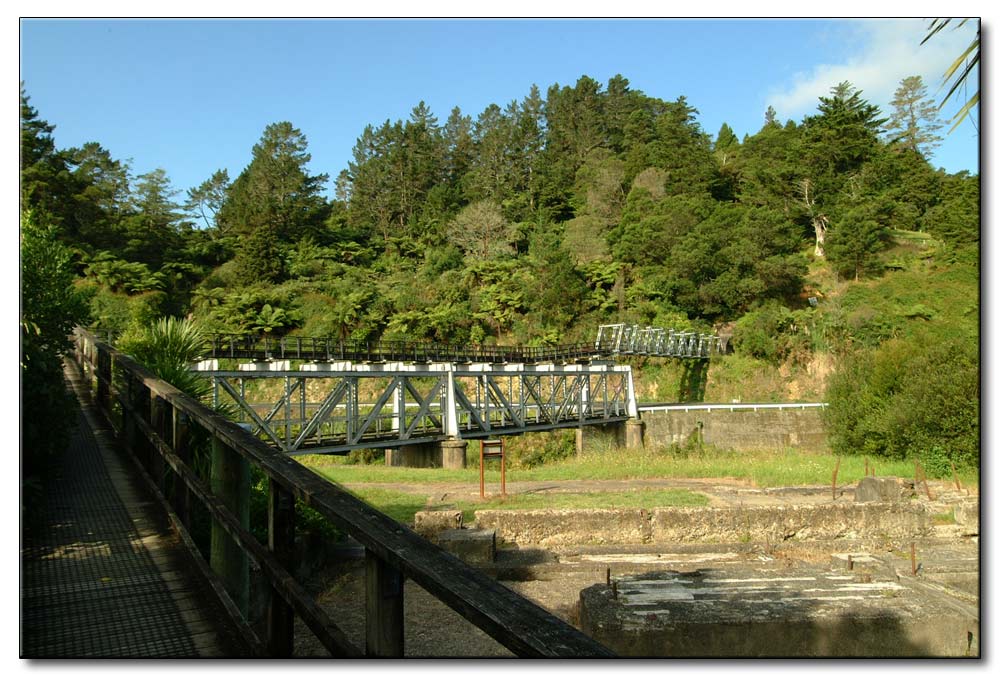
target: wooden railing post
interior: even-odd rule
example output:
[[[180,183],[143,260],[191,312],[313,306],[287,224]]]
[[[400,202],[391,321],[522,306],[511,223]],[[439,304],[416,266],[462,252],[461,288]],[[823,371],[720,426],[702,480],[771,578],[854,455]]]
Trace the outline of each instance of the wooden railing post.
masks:
[[[150,390],[138,377],[132,376],[130,390],[130,403],[134,410],[136,416],[148,424],[151,424]],[[133,439],[130,446],[134,454],[138,457],[143,468],[154,478],[156,474],[153,461],[154,447],[146,438],[138,426],[133,426]]]
[[[152,429],[161,440],[169,446],[173,448],[172,433],[172,427],[169,423],[167,402],[150,389],[150,425]],[[151,466],[150,473],[161,492],[165,492],[167,484],[167,464],[161,455],[157,451],[155,446],[150,445]]]
[[[295,497],[271,478],[269,484],[268,519],[268,547],[282,566],[294,576],[295,556]],[[268,655],[275,657],[291,657],[293,650],[293,629],[294,619],[292,607],[272,587],[268,601],[267,614],[267,645]]]
[[[403,602],[404,578],[399,571],[379,558],[375,553],[366,549],[366,655],[370,657],[402,657],[404,652],[403,611],[404,606]]]
[[[240,521],[241,527],[249,529],[249,506],[250,466],[246,459],[218,439],[213,437],[212,444],[211,472],[210,489]],[[210,562],[212,568],[223,580],[232,599],[243,615],[247,618],[249,606],[249,562],[246,554],[219,523],[212,520]]]
[[[172,431],[173,449],[178,458],[193,471],[193,457],[191,447],[191,434],[189,420],[187,414],[175,408],[172,408]],[[172,503],[175,511],[182,524],[191,529],[191,494],[184,481],[175,483],[172,499]]]
[[[96,376],[97,378],[97,401],[100,409],[102,409],[105,415],[110,417],[111,403],[112,358],[110,352],[105,349],[96,348],[97,354]]]
[[[122,431],[125,446],[130,454],[141,460],[138,450],[138,429],[135,423],[135,418],[138,414],[135,404],[135,377],[127,370],[124,374],[124,383],[125,389],[124,398],[125,402],[121,408],[122,418]]]

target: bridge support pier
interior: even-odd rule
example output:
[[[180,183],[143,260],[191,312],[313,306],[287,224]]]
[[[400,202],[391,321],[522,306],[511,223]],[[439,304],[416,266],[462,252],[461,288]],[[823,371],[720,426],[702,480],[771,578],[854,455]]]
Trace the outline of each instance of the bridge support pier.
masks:
[[[450,439],[437,442],[432,442],[402,446],[397,449],[385,449],[385,462],[387,466],[425,468],[435,468],[458,469],[466,467],[466,450],[468,441],[460,439]]]
[[[579,456],[589,451],[600,451],[610,447],[631,449],[644,447],[644,422],[639,419],[631,419],[623,422],[618,422],[601,425],[590,425],[577,428],[575,443],[577,455]]]
[[[466,453],[468,441],[460,439],[450,439],[439,442],[442,460],[442,467],[449,469],[460,469],[466,467]]]
[[[640,419],[636,418],[627,420],[624,425],[625,431],[625,447],[628,449],[640,449],[644,447],[644,431],[645,423]]]

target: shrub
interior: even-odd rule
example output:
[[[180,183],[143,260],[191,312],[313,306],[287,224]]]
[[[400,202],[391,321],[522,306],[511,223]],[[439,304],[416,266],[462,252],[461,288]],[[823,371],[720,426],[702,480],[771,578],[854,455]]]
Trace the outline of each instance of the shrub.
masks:
[[[974,342],[966,340],[933,341],[929,335],[919,335],[913,340],[892,339],[875,350],[859,352],[844,360],[830,380],[827,391],[828,407],[825,414],[832,450],[839,454],[864,454],[896,459],[919,458],[930,473],[941,475],[950,473],[950,464],[967,469],[979,464],[979,362]]]
[[[739,352],[777,365],[794,356],[802,359],[810,353],[808,337],[803,334],[801,324],[808,319],[800,312],[796,313],[775,301],[770,301],[747,313],[735,322],[733,338],[734,349]]]
[[[563,430],[525,435],[515,438],[509,438],[507,446],[508,461],[512,467],[525,469],[569,458],[575,454],[575,432]],[[476,460],[478,466],[478,443],[470,444],[476,448]]]
[[[49,459],[64,448],[68,437],[67,431],[72,424],[74,401],[65,388],[61,358],[72,347],[68,336],[75,325],[85,322],[87,311],[82,297],[73,286],[74,277],[70,251],[57,241],[54,230],[37,223],[30,212],[21,214],[20,252],[21,260],[20,372],[21,382],[21,411],[45,415],[21,416],[21,439],[25,478],[44,469]]]

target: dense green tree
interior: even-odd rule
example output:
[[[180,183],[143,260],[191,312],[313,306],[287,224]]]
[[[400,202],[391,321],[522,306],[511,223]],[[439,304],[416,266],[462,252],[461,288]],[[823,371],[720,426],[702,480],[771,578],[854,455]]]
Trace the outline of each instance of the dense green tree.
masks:
[[[938,177],[941,185],[938,202],[927,209],[920,219],[921,229],[925,230],[954,247],[959,248],[978,245],[981,237],[980,181],[979,176],[969,175],[966,171],[949,176],[940,171]]]
[[[20,130],[19,160],[20,198],[22,208],[33,210],[37,218],[44,218],[70,236],[75,236],[78,230],[73,218],[73,202],[70,196],[75,191],[66,154],[56,149],[53,134],[55,126],[40,118],[37,110],[31,104],[22,81],[20,89],[20,106],[19,110]]]
[[[857,281],[862,274],[878,272],[880,268],[879,254],[885,249],[888,238],[888,230],[885,225],[887,218],[886,211],[891,208],[886,202],[867,202],[848,211],[838,218],[835,225],[827,234],[827,253],[830,261],[842,275],[852,276]]]
[[[744,204],[776,209],[788,214],[797,209],[800,198],[797,188],[803,169],[800,162],[801,128],[796,126],[782,126],[776,123],[764,125],[760,131],[746,139],[730,163],[730,171],[734,178],[737,199]]]
[[[69,162],[74,166],[75,194],[73,198],[74,212],[78,238],[83,242],[97,249],[119,249],[125,246],[124,219],[133,212],[131,189],[133,180],[128,163],[113,159],[110,153],[99,144],[93,142],[84,144],[81,148],[68,150]]]
[[[125,238],[124,253],[126,258],[149,264],[156,268],[168,260],[180,245],[179,228],[182,218],[179,208],[173,199],[177,193],[172,187],[164,169],[157,169],[151,172],[138,176],[131,197],[133,212],[123,220],[122,226]]]
[[[326,174],[310,175],[307,165],[311,159],[305,135],[289,122],[278,122],[267,126],[257,144],[253,146],[251,162],[229,188],[227,197],[216,214],[216,222],[222,230],[230,230],[242,236],[250,235],[262,228],[270,229],[282,242],[294,242],[308,235],[321,234],[329,209],[322,194],[323,186],[328,178]]]
[[[282,251],[279,245],[279,234],[276,228],[264,225],[255,229],[247,236],[241,238],[233,260],[237,282],[241,285],[253,285],[257,283],[276,283],[284,278],[285,270]]]

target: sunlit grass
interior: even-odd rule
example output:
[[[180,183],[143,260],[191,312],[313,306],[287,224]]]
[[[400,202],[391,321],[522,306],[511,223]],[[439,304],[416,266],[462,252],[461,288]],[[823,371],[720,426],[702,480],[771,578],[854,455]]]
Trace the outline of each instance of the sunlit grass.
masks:
[[[424,510],[429,496],[379,488],[351,487],[351,493],[395,520],[402,523],[412,525],[415,512]]]
[[[631,491],[555,492],[510,494],[505,497],[492,496],[484,500],[459,500],[446,504],[432,506],[437,509],[462,510],[465,523],[471,523],[477,510],[583,509],[640,508],[651,509],[661,507],[687,506],[694,507],[708,505],[708,498],[701,494],[683,489],[644,489]],[[413,493],[377,487],[353,486],[351,493],[399,522],[412,525],[415,513],[428,508],[430,494]]]
[[[682,489],[644,489],[640,490],[613,492],[600,491],[575,493],[566,492],[526,493],[509,495],[505,497],[494,496],[482,501],[456,501],[453,508],[462,510],[464,520],[468,522],[474,519],[474,512],[478,510],[524,510],[547,509],[588,509],[641,508],[650,509],[662,507],[697,507],[707,505],[709,500],[705,495]]]
[[[791,450],[731,451],[706,447],[686,454],[662,449],[631,449],[609,448],[529,469],[507,468],[507,481],[597,480],[730,478],[760,488],[786,486],[831,484],[837,463],[836,456]],[[389,483],[478,483],[478,469],[429,469],[355,465],[346,465],[323,457],[305,456],[298,459],[329,479],[343,484]],[[843,456],[836,477],[838,486],[855,483],[866,475],[866,458],[858,456]],[[911,461],[893,461],[868,458],[867,469],[879,476],[914,477],[914,467]],[[979,485],[978,471],[963,471],[958,474],[963,487]],[[499,471],[491,466],[486,472],[487,482],[499,482]]]

